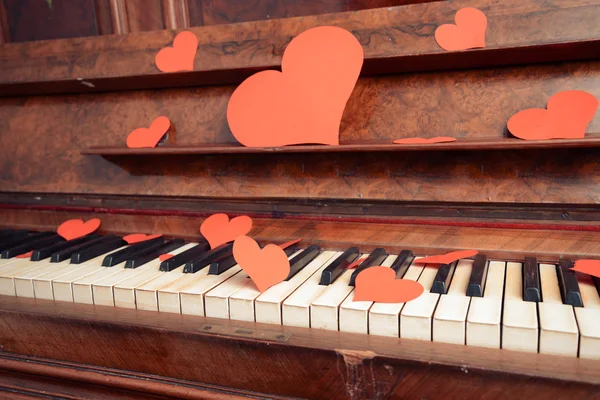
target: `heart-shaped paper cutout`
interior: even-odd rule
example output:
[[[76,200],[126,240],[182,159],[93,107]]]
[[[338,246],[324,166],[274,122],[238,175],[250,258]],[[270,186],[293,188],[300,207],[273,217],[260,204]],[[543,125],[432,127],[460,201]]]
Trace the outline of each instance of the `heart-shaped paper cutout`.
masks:
[[[414,263],[442,264],[449,264],[460,259],[472,257],[478,254],[478,251],[474,250],[461,250],[439,255],[430,256],[414,260]]]
[[[578,260],[574,262],[574,267],[570,269],[579,272],[592,276],[600,278],[600,260],[582,259],[584,260]]]
[[[250,217],[246,216],[239,216],[230,220],[227,214],[213,214],[204,221],[201,226],[200,229],[201,234],[205,237],[212,249],[213,249],[223,244],[236,240],[238,237],[243,236],[249,233],[252,227],[252,221]]]
[[[20,258],[18,259],[26,258],[30,258],[32,256],[33,252],[34,251],[29,251],[29,252],[17,255],[17,256],[14,257],[16,258]]]
[[[136,234],[132,234],[124,236],[123,238],[129,245],[153,239],[157,238],[162,236],[162,234],[157,234],[149,235],[138,233]]]
[[[360,264],[368,258],[366,255],[365,257],[359,258],[353,262],[349,265],[348,264],[347,269],[353,269],[357,268]]]
[[[175,38],[172,47],[165,47],[158,52],[155,58],[155,64],[160,71],[165,72],[194,71],[194,61],[198,47],[198,40],[195,34],[188,31],[180,32]]]
[[[159,260],[162,261],[160,262],[165,261],[173,257],[175,255],[171,254],[161,254],[160,256],[159,254]]]
[[[420,283],[406,279],[396,279],[396,273],[392,268],[381,266],[375,266],[366,269],[359,273],[356,279],[353,301],[371,301],[383,303],[399,303],[408,302],[417,298],[424,292],[424,288]]]
[[[444,137],[422,138],[412,137],[410,138],[405,138],[394,140],[393,143],[398,144],[432,144],[436,143],[453,142],[457,139],[453,137]]]
[[[151,124],[149,128],[138,128],[134,130],[128,135],[126,143],[129,148],[154,148],[165,134],[166,134],[170,127],[171,123],[169,119],[163,115],[155,119]]]
[[[362,46],[353,34],[341,28],[328,26],[323,26],[310,29],[300,34],[291,41],[285,50],[282,61],[282,72],[271,70],[263,71],[253,75],[240,84],[231,96],[227,111],[227,117],[230,128],[236,139],[246,147],[272,147],[299,144],[315,144],[338,145],[340,124],[344,109],[358,79],[364,58]]]
[[[487,17],[483,12],[475,8],[468,7],[460,9],[456,14],[455,19],[456,25],[452,24],[447,24],[439,26],[435,32],[435,38],[439,46],[445,50],[450,51],[454,51],[465,50],[475,48],[485,48],[485,36],[487,25]]]
[[[552,96],[549,100],[546,109],[534,108],[521,111],[512,116],[508,121],[507,126],[511,134],[519,138],[526,140],[569,139],[579,139],[585,136],[587,127],[594,117],[599,105],[598,98],[584,91],[573,90],[560,92]]]
[[[97,230],[101,226],[101,222],[98,218],[94,218],[85,222],[80,219],[74,219],[63,222],[58,228],[57,231],[58,234],[68,241],[82,237],[91,233]]]
[[[285,251],[276,245],[270,244],[261,249],[257,242],[251,238],[246,236],[240,236],[235,241],[233,245],[233,254],[234,258],[239,265],[253,281],[261,293],[270,287],[285,280],[290,272],[290,263]]]

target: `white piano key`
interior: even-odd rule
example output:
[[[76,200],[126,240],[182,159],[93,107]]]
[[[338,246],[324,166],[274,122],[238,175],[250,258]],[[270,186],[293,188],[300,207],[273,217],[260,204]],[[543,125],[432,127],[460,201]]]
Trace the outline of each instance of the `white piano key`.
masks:
[[[574,307],[580,335],[579,346],[579,358],[600,360],[600,297],[592,279],[589,275],[577,273],[577,277],[584,307]]]
[[[504,287],[504,279],[506,263],[498,261],[490,261],[487,274],[484,292],[484,297],[472,297],[470,305],[467,320],[467,326],[466,339],[467,345],[494,348],[500,348],[501,342],[502,299]]]
[[[0,268],[0,295],[16,296],[15,282],[14,278],[19,275],[38,270],[38,269],[46,267],[49,263],[41,261],[42,262],[33,262],[28,259],[19,259],[19,260]]]
[[[562,302],[555,265],[547,264],[539,264],[542,296],[543,301],[538,304],[539,310],[540,340],[539,347],[539,353],[577,357],[579,334],[574,314],[573,307]]]
[[[234,292],[229,298],[229,309],[230,319],[255,322],[255,301],[261,294],[254,283],[249,279],[246,285],[243,286]],[[301,252],[301,249],[288,258],[290,259]],[[274,286],[266,290],[271,290]]]
[[[339,307],[349,294],[353,291],[354,287],[349,285],[354,269],[351,269],[344,272],[316,298],[312,302],[310,308],[310,312],[311,328],[330,330],[339,330]],[[367,258],[369,254],[363,254],[356,259]]]
[[[125,269],[125,261],[111,267],[103,267],[96,270],[95,272],[85,276],[73,282],[72,283],[73,298],[75,303],[94,304],[93,289],[93,283],[94,283],[119,272]]]
[[[36,277],[56,270],[68,263],[67,261],[60,263],[43,262],[36,262],[42,265],[40,268],[32,269],[14,276],[14,282],[17,297],[35,298],[34,286],[33,282]]]
[[[466,322],[470,301],[470,297],[466,295],[474,260],[460,260],[457,265],[448,290],[447,295],[441,295],[434,315],[433,324],[433,341],[455,344],[466,344]]]
[[[256,322],[282,325],[282,303],[304,283],[314,275],[320,277],[320,273],[325,265],[331,260],[335,253],[334,251],[323,251],[292,278],[288,281],[282,282],[270,288],[255,299],[255,310]]]
[[[33,280],[35,298],[39,299],[54,300],[53,281],[69,273],[86,267],[86,263],[78,264],[70,264],[70,260],[66,260],[59,263],[52,263],[60,268],[51,269],[40,275],[36,276]]]
[[[537,307],[536,303],[523,301],[522,294],[523,289],[522,276],[522,263],[508,262],[506,266],[506,273],[504,302],[503,307],[502,348],[511,350],[515,350],[529,352],[538,352],[538,322]]]
[[[406,303],[378,303],[374,303],[369,312],[369,334],[376,335],[394,337],[400,337],[400,314],[405,304]],[[408,269],[403,279],[418,281],[419,278],[424,268],[424,264],[413,264]]]
[[[421,296],[414,300],[405,304],[401,312],[400,333],[400,337],[404,338],[422,340],[432,340],[432,321],[434,312],[440,296],[439,294],[430,292],[433,282],[438,271],[438,263],[433,266],[426,265],[418,280],[424,288],[424,292]]]
[[[124,268],[120,271],[105,278],[99,280],[93,283],[92,288],[93,292],[94,304],[108,306],[115,306],[114,291],[114,287],[123,281],[135,276],[149,271],[153,271],[157,274],[163,274],[168,272],[162,272],[159,270],[161,262],[157,256],[157,258],[137,268]],[[170,254],[176,255],[198,244],[196,243],[190,243],[171,251]]]
[[[370,301],[353,301],[354,293],[353,289],[349,296],[344,300],[340,306],[339,317],[339,323],[340,331],[358,333],[368,334],[369,323],[368,322],[369,311],[374,302]],[[389,267],[391,266],[398,256],[396,255],[392,255],[387,257],[381,265]]]
[[[313,300],[317,298],[328,286],[319,284],[322,272],[327,267],[344,252],[335,252],[331,258],[314,274],[285,300],[282,307],[282,319],[283,325],[290,326],[305,327],[310,328],[310,306]]]
[[[215,288],[206,293],[204,297],[205,309],[205,313],[206,317],[229,319],[230,315],[229,299],[231,295],[241,288],[250,283],[250,280],[247,274],[243,271],[241,271]],[[182,313],[187,314],[191,312],[197,312],[197,310],[188,310],[186,304],[182,308]]]
[[[135,288],[136,308],[139,310],[158,311],[158,290],[185,275],[184,271],[184,266],[180,266],[180,267],[168,272],[165,272],[151,280],[146,282]]]

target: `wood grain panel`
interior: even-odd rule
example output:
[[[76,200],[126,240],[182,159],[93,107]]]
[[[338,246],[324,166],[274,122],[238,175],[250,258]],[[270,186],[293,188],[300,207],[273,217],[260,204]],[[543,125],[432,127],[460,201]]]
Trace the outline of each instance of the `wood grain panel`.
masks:
[[[111,0],[94,0],[96,8],[96,16],[97,16],[99,35],[108,35],[112,34],[117,33],[113,28],[113,18],[111,10]]]
[[[471,152],[395,154],[322,154],[301,154],[186,156],[167,158],[155,157],[104,159],[97,156],[80,156],[80,149],[95,146],[122,145],[131,129],[148,125],[157,115],[166,115],[173,121],[178,145],[235,142],[228,128],[225,113],[232,86],[154,92],[138,92],[2,99],[0,109],[0,147],[10,150],[0,160],[0,184],[4,191],[28,192],[91,193],[213,197],[377,199],[396,201],[429,201],[494,203],[598,204],[600,200],[600,156],[597,150],[574,149]],[[505,136],[506,121],[514,113],[527,107],[543,107],[551,95],[562,90],[579,88],[600,97],[600,62],[501,69],[406,75],[361,79],[349,102],[342,121],[341,140],[367,139],[390,140],[398,137],[448,135],[460,138],[496,138]],[[600,135],[600,113],[589,126],[590,135]]]
[[[164,20],[166,29],[179,29],[188,28],[190,25],[190,19],[188,5],[188,0],[163,0]]]
[[[6,11],[9,35],[8,42],[20,42],[64,38],[95,36],[99,34],[94,0],[55,0],[51,1],[29,0],[3,0]]]
[[[204,20],[202,4],[202,0],[187,0],[190,22],[190,26],[204,26]]]
[[[137,32],[166,29],[167,27],[165,21],[165,11],[163,5],[163,0],[126,0],[126,6],[129,30],[131,32]]]

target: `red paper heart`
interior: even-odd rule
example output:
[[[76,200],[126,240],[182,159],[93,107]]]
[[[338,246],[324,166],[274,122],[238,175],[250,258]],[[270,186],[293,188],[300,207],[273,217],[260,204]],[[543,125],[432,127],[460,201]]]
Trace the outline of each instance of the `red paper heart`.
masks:
[[[425,257],[420,259],[417,259],[413,262],[417,263],[440,264],[449,264],[460,259],[465,258],[472,257],[478,254],[478,251],[474,250],[464,250],[460,251],[456,251],[444,254]]]
[[[101,222],[98,218],[94,218],[89,220],[85,222],[80,219],[74,219],[63,222],[58,228],[57,231],[58,234],[68,241],[74,239],[87,235],[97,230],[100,226]]]
[[[250,217],[246,216],[242,216],[236,217],[230,220],[226,214],[214,214],[207,218],[202,224],[200,228],[201,233],[209,243],[212,249],[213,249],[225,243],[233,241],[237,238],[245,235],[249,233],[252,227],[252,221]]]
[[[546,109],[533,108],[521,111],[512,116],[508,121],[507,126],[512,135],[525,140],[566,139],[584,138],[588,125],[592,120],[598,108],[599,103],[596,97],[585,91],[562,91],[552,96],[549,100]]]
[[[466,7],[461,9],[456,13],[455,18],[456,25],[452,24],[448,24],[442,25],[435,30],[435,38],[439,46],[445,50],[452,51],[465,50],[475,48],[485,48],[485,36],[487,25],[487,17],[483,12],[475,8]]]
[[[164,116],[159,116],[151,124],[149,128],[138,128],[134,130],[128,135],[126,145],[130,148],[154,148],[169,129],[171,124],[170,120]]]
[[[161,234],[157,234],[149,235],[137,233],[138,234],[132,234],[124,236],[123,238],[129,245],[149,240],[160,237],[163,235]]]
[[[185,31],[178,34],[173,41],[173,47],[165,47],[158,52],[155,59],[155,63],[158,69],[163,72],[194,71],[194,61],[198,47],[198,40],[195,34],[189,31]]]
[[[171,254],[161,254],[160,256],[159,254],[159,260],[162,261],[160,262],[165,261],[173,257],[175,255]]]
[[[245,236],[240,236],[235,241],[233,247],[233,254],[236,261],[239,265],[254,282],[261,293],[270,287],[285,280],[289,274],[290,270],[290,264],[288,258],[283,249],[276,245],[270,244],[261,249],[256,241],[249,237]]]
[[[343,111],[357,81],[362,65],[364,55],[362,47],[357,39],[350,32],[338,27],[324,26],[307,30],[292,40],[285,50],[282,61],[282,72],[271,70],[260,72],[250,77],[240,84],[231,97],[228,105],[227,114],[228,123],[233,134],[240,143],[249,147],[272,147],[305,143],[335,145],[339,144],[339,130]]]
[[[453,137],[443,137],[423,138],[419,138],[414,137],[410,138],[405,138],[394,140],[393,143],[398,144],[432,144],[436,143],[453,142],[457,139]]]
[[[405,279],[395,279],[396,273],[392,268],[381,266],[374,266],[366,269],[359,273],[356,279],[353,301],[371,301],[385,303],[401,303],[413,300],[420,296],[424,291],[423,286],[417,282]]]
[[[579,272],[592,276],[600,278],[600,260],[591,260],[585,259],[583,260],[579,260],[575,261],[574,267],[570,269]]]
[[[33,253],[33,251],[29,251],[29,252],[17,255],[17,256],[14,257],[16,258],[20,258],[18,259],[25,258],[30,258]]]
[[[360,258],[351,263],[351,264],[347,266],[347,269],[353,269],[357,268],[360,264],[368,258],[369,257],[365,257],[367,256]]]

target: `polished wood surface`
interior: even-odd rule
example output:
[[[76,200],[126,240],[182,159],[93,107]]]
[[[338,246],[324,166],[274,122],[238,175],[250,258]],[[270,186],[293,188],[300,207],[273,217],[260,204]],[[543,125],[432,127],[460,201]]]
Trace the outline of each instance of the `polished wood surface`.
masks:
[[[460,346],[418,341],[215,319],[66,303],[3,297],[0,302],[0,341],[5,352],[118,369],[258,392],[265,394],[315,399],[454,398],[464,398],[466,393],[473,398],[480,398],[498,391],[505,397],[567,399],[572,397],[595,399],[600,398],[600,366],[597,362],[581,359]],[[235,334],[237,327],[268,336],[274,333],[283,339],[256,339]],[[5,358],[0,358],[0,369],[12,369]],[[91,348],[79,339],[84,337],[95,345]]]

